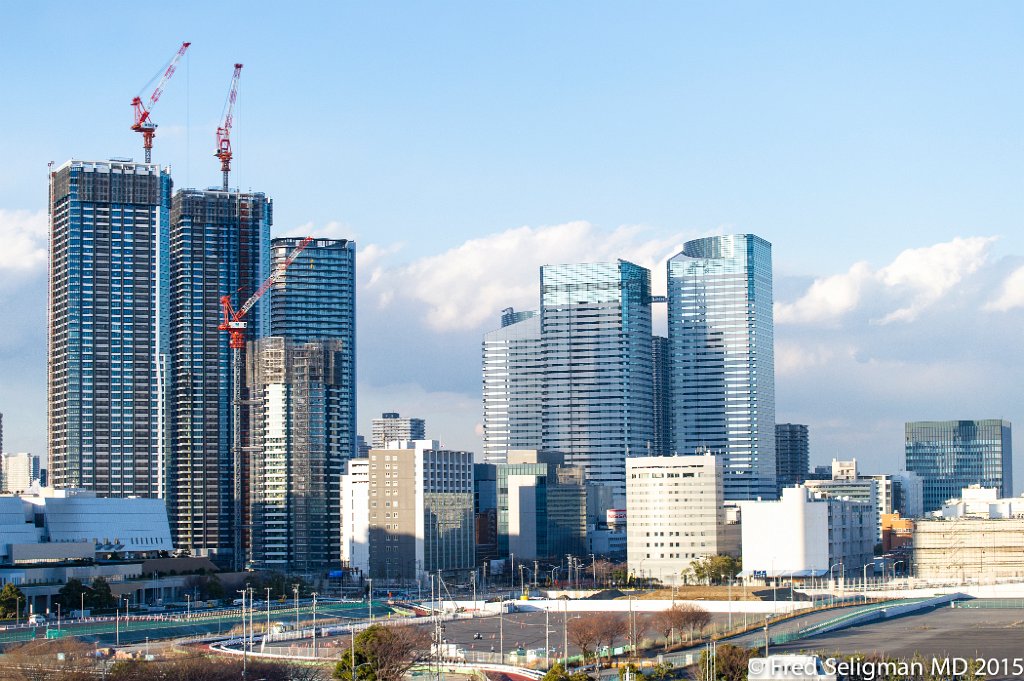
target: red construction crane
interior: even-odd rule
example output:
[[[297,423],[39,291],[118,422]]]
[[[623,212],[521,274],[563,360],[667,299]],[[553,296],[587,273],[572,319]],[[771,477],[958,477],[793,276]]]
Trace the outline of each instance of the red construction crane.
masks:
[[[232,445],[233,467],[233,513],[234,523],[233,532],[234,566],[236,570],[244,569],[243,512],[244,495],[243,472],[244,468],[243,451],[245,438],[242,429],[242,388],[243,352],[245,348],[245,331],[247,324],[243,319],[256,303],[284,273],[314,237],[306,237],[296,247],[278,266],[257,291],[235,311],[231,305],[231,295],[225,295],[220,299],[223,312],[223,322],[218,326],[219,330],[228,332],[232,366]]]
[[[236,100],[238,85],[242,64],[236,62],[234,70],[228,97],[225,103],[224,114],[222,118],[223,122],[221,126],[217,128],[216,135],[217,150],[214,157],[221,159],[221,168],[223,175],[223,189],[227,192],[229,185],[229,175],[232,153],[230,139],[230,133],[233,123],[233,108]]]
[[[144,104],[140,96],[133,97],[132,104],[134,115],[134,123],[130,128],[143,135],[145,158],[146,163],[151,163],[151,151],[157,125],[150,120],[151,111],[159,99],[167,82],[174,73],[178,63],[191,43],[184,42],[164,70],[163,74],[157,86],[149,98],[148,105]],[[144,91],[153,79],[143,87]]]

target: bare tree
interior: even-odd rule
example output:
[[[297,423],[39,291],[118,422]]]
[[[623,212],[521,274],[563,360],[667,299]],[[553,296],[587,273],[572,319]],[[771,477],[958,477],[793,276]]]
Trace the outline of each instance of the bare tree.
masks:
[[[627,617],[624,613],[610,612],[602,612],[593,614],[591,619],[598,635],[598,640],[604,643],[609,649],[608,656],[610,661],[612,655],[612,650],[616,641],[626,635],[629,631],[630,626]]]
[[[567,634],[569,641],[581,649],[583,660],[586,661],[601,639],[601,633],[597,626],[593,617],[578,617],[570,620],[567,626]]]
[[[644,639],[651,626],[653,619],[652,615],[645,613],[638,613],[633,615],[633,625],[627,628],[627,641],[635,654],[639,649],[640,644]]]
[[[689,629],[689,639],[692,640],[695,629],[699,635],[710,623],[712,618],[707,611],[700,607],[692,604],[683,604],[678,606],[681,612],[680,628],[685,627]]]
[[[352,679],[352,664],[358,669],[362,663],[372,670],[375,681],[400,681],[414,664],[424,656],[430,645],[430,634],[425,628],[414,626],[388,626],[377,624],[366,629],[356,636],[356,657],[354,663],[346,650],[334,671],[334,679]],[[361,676],[357,672],[356,679]]]

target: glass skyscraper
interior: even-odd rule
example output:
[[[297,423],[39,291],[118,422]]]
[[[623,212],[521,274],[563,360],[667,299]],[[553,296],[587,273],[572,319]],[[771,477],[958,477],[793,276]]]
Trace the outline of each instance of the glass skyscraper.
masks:
[[[776,453],[776,467],[777,485],[781,493],[781,488],[802,484],[807,478],[809,471],[809,437],[808,426],[800,424],[790,424],[776,424],[775,429]]]
[[[184,189],[173,195],[170,239],[172,394],[171,426],[172,436],[171,477],[169,513],[175,546],[212,559],[221,565],[240,564],[234,553],[237,538],[235,489],[247,490],[245,467],[236,489],[233,454],[233,393],[232,360],[227,334],[217,328],[222,320],[220,297],[231,293],[236,309],[269,277],[272,203],[264,194],[232,191]],[[265,296],[247,315],[246,339],[252,340],[269,334],[269,302]]]
[[[566,465],[583,466],[587,484],[608,486],[622,503],[625,497],[625,457],[645,454],[654,437],[650,272],[643,267],[621,260],[611,263],[548,265],[541,268],[541,314],[511,322],[486,336],[483,345],[485,455],[491,463],[501,463],[508,449],[536,449],[563,454]]]
[[[668,261],[668,328],[673,416],[673,451],[679,454],[692,454],[704,448],[724,457],[725,499],[730,500],[774,499],[776,495],[775,410],[771,244],[756,235],[743,234],[698,239],[685,243],[683,251]]]
[[[50,206],[51,230],[49,264],[48,432],[49,470],[54,487],[84,487],[102,496],[164,497],[167,434],[164,417],[166,392],[168,215],[172,183],[169,174],[157,165],[122,161],[88,161],[70,160],[50,175]]]
[[[1010,422],[998,419],[977,420],[907,422],[905,428],[905,440],[906,470],[915,473],[923,479],[924,513],[940,509],[946,500],[960,498],[963,488],[975,484],[998,489],[1001,497],[1012,497],[1012,447]]]

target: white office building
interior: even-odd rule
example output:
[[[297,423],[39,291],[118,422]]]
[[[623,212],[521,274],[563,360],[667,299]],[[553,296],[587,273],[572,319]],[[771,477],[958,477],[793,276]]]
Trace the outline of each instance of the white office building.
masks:
[[[826,576],[836,577],[860,575],[862,568],[873,563],[873,548],[876,542],[875,521],[876,510],[873,504],[821,496],[804,487],[783,488],[782,497],[776,501],[750,501],[738,503],[742,510],[742,531],[743,577],[758,579],[801,579]]]
[[[341,548],[342,563],[350,569],[359,571],[363,575],[367,575],[369,568],[369,517],[368,513],[369,485],[369,458],[357,458],[348,460],[347,473],[341,477]]]
[[[32,487],[38,483],[40,474],[40,461],[39,457],[26,452],[17,452],[15,453],[3,453],[0,462],[0,492],[5,492],[17,494],[26,492]]]
[[[715,455],[697,455],[657,457],[634,457],[626,460],[626,514],[629,524],[627,539],[628,568],[633,574],[657,579],[667,584],[679,583],[693,561],[720,554],[739,556],[739,529],[735,522],[730,523],[724,503],[723,461]]]

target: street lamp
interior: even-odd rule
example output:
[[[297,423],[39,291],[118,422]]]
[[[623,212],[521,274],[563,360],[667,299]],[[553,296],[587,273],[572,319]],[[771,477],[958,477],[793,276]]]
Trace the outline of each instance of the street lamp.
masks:
[[[190,616],[191,594],[185,594],[186,604],[186,621],[190,620]]]
[[[297,633],[300,627],[299,626],[299,584],[295,583],[293,586],[296,624],[295,629]]]
[[[312,617],[313,655],[315,660],[317,657],[316,627],[316,601],[318,593],[316,592],[312,592]]]

